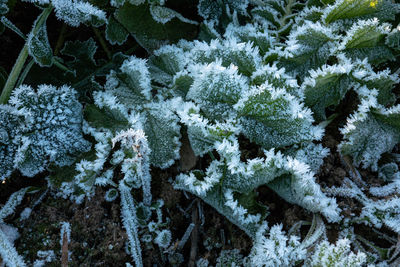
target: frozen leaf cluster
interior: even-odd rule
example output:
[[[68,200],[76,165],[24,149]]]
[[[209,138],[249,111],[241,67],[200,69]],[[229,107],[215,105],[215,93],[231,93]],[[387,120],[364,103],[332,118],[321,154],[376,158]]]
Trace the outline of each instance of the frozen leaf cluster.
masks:
[[[18,169],[23,175],[31,177],[46,169],[51,163],[58,167],[70,165],[74,162],[76,155],[90,150],[90,143],[83,138],[82,127],[83,118],[82,113],[82,107],[76,98],[75,91],[66,85],[59,88],[47,85],[41,85],[35,90],[29,86],[23,85],[14,90],[8,105],[1,105],[1,154],[1,178],[3,179],[9,176],[14,169]]]

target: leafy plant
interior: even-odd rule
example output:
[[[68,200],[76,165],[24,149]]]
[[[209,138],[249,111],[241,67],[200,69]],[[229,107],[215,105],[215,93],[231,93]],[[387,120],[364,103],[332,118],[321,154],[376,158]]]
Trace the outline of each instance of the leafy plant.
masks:
[[[353,225],[364,224],[373,229],[385,228],[400,234],[398,206],[399,181],[397,146],[400,140],[400,106],[398,102],[399,71],[395,69],[399,53],[399,26],[400,5],[388,0],[312,0],[306,1],[244,0],[192,1],[196,14],[181,12],[169,1],[153,0],[109,1],[40,0],[28,1],[43,9],[27,35],[8,19],[10,4],[0,0],[1,23],[23,38],[25,43],[10,73],[0,70],[0,86],[4,86],[0,98],[0,180],[5,182],[18,170],[21,176],[46,178],[54,195],[80,203],[94,196],[96,187],[106,187],[105,201],[112,202],[120,198],[122,222],[128,237],[128,250],[136,266],[144,266],[142,251],[157,245],[162,263],[166,265],[168,253],[170,264],[182,262],[182,247],[196,226],[192,223],[180,244],[173,246],[174,233],[169,228],[169,218],[162,218],[162,201],[153,201],[152,188],[152,171],[170,171],[175,176],[172,182],[175,189],[188,192],[204,201],[247,234],[254,244],[247,258],[235,250],[222,250],[216,265],[271,266],[360,266],[367,262],[384,264],[394,260],[396,253],[391,257],[352,230]],[[258,196],[265,186],[286,202],[300,207],[314,219],[307,235],[300,239],[301,220],[286,233],[281,224],[268,227],[269,213],[268,203]],[[348,168],[350,178],[340,178],[340,186],[320,179],[327,155],[341,158]],[[10,266],[25,264],[0,229],[0,254]],[[65,40],[66,28],[89,27],[96,38]],[[54,48],[54,37],[47,32],[54,29],[49,22],[53,15],[65,25]],[[335,246],[327,241],[325,223],[338,224],[339,237]],[[357,172],[358,167],[380,178],[380,186],[373,186]],[[357,201],[359,213],[348,216],[348,208],[335,198]],[[181,173],[177,161],[190,156],[195,160],[188,169]],[[324,147],[332,135],[335,139],[334,151]],[[207,266],[209,261],[202,259],[197,264]],[[97,51],[96,40],[103,50]]]

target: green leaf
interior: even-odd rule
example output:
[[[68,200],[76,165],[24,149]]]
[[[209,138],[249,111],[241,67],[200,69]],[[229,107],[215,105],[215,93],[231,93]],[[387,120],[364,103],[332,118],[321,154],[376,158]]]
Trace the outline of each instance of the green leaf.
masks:
[[[348,19],[375,13],[377,11],[377,7],[382,4],[383,0],[338,0],[334,5],[329,8],[327,8],[324,15],[326,23],[330,23],[340,19]]]
[[[376,113],[370,113],[358,119],[352,119],[342,131],[344,135],[344,139],[339,146],[340,152],[344,155],[350,155],[353,159],[355,166],[359,166],[362,162],[363,167],[366,168],[370,167],[374,170],[377,170],[378,161],[383,153],[391,151],[400,140],[400,125],[398,121],[400,117],[398,112],[395,114],[387,115]]]
[[[250,191],[250,192],[246,194],[234,193],[234,197],[238,200],[238,203],[252,214],[261,214],[263,220],[268,214],[268,207],[257,202],[257,193],[254,191]]]
[[[125,129],[129,126],[129,124],[124,115],[120,113],[117,109],[111,109],[107,107],[102,108],[98,108],[95,104],[86,104],[84,111],[84,117],[86,121],[88,121],[91,126],[98,128],[104,128],[109,129],[115,132]]]
[[[342,65],[336,65],[332,66],[324,66],[323,68],[313,72],[311,77],[306,79],[302,86],[305,98],[304,101],[306,105],[312,109],[317,120],[321,121],[326,119],[325,113],[325,109],[330,106],[337,106],[344,97],[347,92],[352,86],[352,78],[348,75],[351,70],[351,66]]]
[[[121,45],[126,42],[127,39],[129,35],[128,31],[113,17],[115,16],[110,16],[107,23],[105,33],[105,37],[110,43],[114,45],[116,44]]]
[[[207,117],[216,119],[224,117],[227,117],[234,112],[233,105],[237,103],[243,92],[248,90],[247,79],[238,73],[236,68],[232,66],[226,68],[220,65],[220,62],[219,62],[209,64],[206,68],[199,68],[199,73],[194,76],[194,81],[187,95],[187,98],[192,100],[199,104],[204,112],[206,113]]]
[[[131,57],[124,61],[119,72],[112,71],[107,77],[106,89],[116,96],[119,102],[130,108],[141,109],[140,106],[150,101],[151,97],[151,85],[150,74],[148,70],[147,63],[145,60],[135,57]]]
[[[36,63],[43,67],[50,67],[53,63],[53,52],[50,46],[48,39],[46,26],[45,22],[36,33],[31,32],[28,36],[27,42],[29,54],[33,57]],[[35,28],[37,21],[36,21],[33,27]]]
[[[98,62],[95,61],[94,57],[97,47],[94,40],[90,38],[86,41],[82,42],[81,41],[67,42],[61,52],[62,55],[66,56],[67,60],[58,59],[72,71],[70,72],[66,72],[54,66],[44,69],[34,65],[31,69],[25,80],[26,83],[34,85],[45,84],[62,85],[67,84],[74,88],[78,93],[81,99],[86,97],[86,93],[100,89],[100,87],[95,80],[96,77],[104,77],[113,69],[120,65],[126,56],[120,53],[114,54],[114,55],[111,61],[107,62],[102,61]]]
[[[399,31],[400,24],[391,32],[390,32],[386,38],[385,43],[386,45],[395,50],[400,51],[400,29]]]
[[[150,159],[151,164],[157,167],[166,168],[172,165],[175,160],[179,158],[179,150],[181,144],[179,140],[181,136],[180,134],[179,117],[171,111],[169,102],[160,102],[158,103],[152,103],[144,114],[146,121],[144,124],[144,128],[149,144],[151,150]]]
[[[372,19],[368,20],[360,20],[352,26],[338,48],[338,49],[343,51],[350,59],[361,59],[368,58],[368,61],[374,64],[379,64],[388,60],[393,60],[393,55],[389,49],[384,44],[384,38],[389,32],[390,25],[386,24],[379,24],[378,19]]]
[[[310,111],[306,108],[294,97],[287,93],[283,89],[279,90],[272,88],[267,84],[252,89],[237,105],[238,114],[241,119],[242,130],[243,134],[251,140],[266,149],[277,147],[282,147],[309,140],[321,139],[323,131],[320,127],[312,125],[314,121]]]
[[[192,24],[183,22],[177,18],[173,18],[168,22],[164,24],[156,22],[151,15],[149,6],[145,4],[137,6],[127,3],[126,3],[116,11],[115,16],[118,21],[126,28],[142,47],[149,51],[152,51],[159,48],[163,44],[170,43],[174,43],[182,39],[192,39],[196,36],[197,30],[197,26]]]
[[[287,72],[304,77],[310,69],[315,69],[320,67],[326,63],[331,54],[332,48],[336,45],[335,42],[338,38],[333,32],[331,28],[322,25],[318,22],[314,23],[308,22],[299,27],[289,35],[289,39],[287,42],[289,45],[285,52],[289,54],[288,57],[278,52],[279,60],[278,66],[285,68]],[[289,44],[296,44],[297,46],[295,50],[292,45]]]

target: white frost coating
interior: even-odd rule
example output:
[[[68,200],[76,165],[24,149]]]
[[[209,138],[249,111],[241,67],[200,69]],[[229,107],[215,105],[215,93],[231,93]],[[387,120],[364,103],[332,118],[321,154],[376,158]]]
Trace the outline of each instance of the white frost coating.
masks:
[[[163,231],[158,232],[156,237],[154,240],[155,243],[161,248],[166,249],[170,245],[172,237],[171,231],[166,229],[162,230]]]
[[[330,266],[335,267],[350,266],[359,267],[364,266],[367,260],[367,256],[364,252],[359,252],[355,254],[351,251],[350,244],[350,240],[346,239],[339,239],[335,244],[331,244],[327,241],[323,241],[317,245],[317,247],[313,254],[306,262],[306,266]]]
[[[54,7],[57,18],[64,21],[71,26],[78,27],[81,23],[85,23],[89,22],[94,18],[99,21],[104,23],[106,20],[106,13],[94,6],[88,2],[86,2],[79,0],[51,0]]]
[[[362,189],[359,188],[354,182],[347,178],[345,178],[342,186],[338,188],[334,187],[326,189],[326,192],[331,195],[339,196],[349,198],[353,198],[359,201],[363,206],[361,213],[357,218],[359,222],[373,227],[380,228],[385,225],[397,233],[400,233],[400,199],[396,196],[385,196],[385,198],[377,200],[368,198]],[[380,188],[374,188],[371,193],[377,192],[379,195],[389,193],[384,191],[388,188],[382,187]]]
[[[127,232],[128,239],[130,244],[130,252],[133,259],[135,263],[136,267],[143,267],[139,236],[138,235],[137,224],[136,209],[129,187],[126,186],[122,180],[119,184],[119,189],[121,197],[121,203],[122,209],[121,214],[123,225]]]
[[[10,243],[7,237],[3,232],[4,231],[0,230],[0,254],[3,261],[9,266],[21,267],[26,266],[26,264],[23,259],[17,252],[15,248],[12,243]]]
[[[3,222],[6,217],[14,213],[16,206],[18,206],[21,202],[28,188],[24,188],[12,194],[4,205],[0,210],[0,223]]]
[[[313,212],[320,212],[326,217],[328,221],[333,222],[340,221],[340,209],[337,204],[335,199],[327,197],[321,190],[320,186],[315,182],[314,173],[310,171],[309,166],[297,160],[290,157],[287,157],[284,168],[292,173],[294,179],[292,179],[292,188],[295,189],[295,194],[293,194],[293,199],[300,205],[309,210]]]
[[[233,37],[228,39],[220,40],[213,39],[209,44],[204,42],[194,41],[194,46],[190,52],[190,59],[194,62],[198,64],[210,63],[219,59],[224,67],[227,67],[232,64],[238,68],[239,72],[251,77],[251,73],[261,67],[262,63],[262,59],[257,46],[255,47],[252,42],[242,42]]]
[[[56,260],[56,258],[55,254],[53,250],[46,250],[48,251],[39,250],[37,253],[37,257],[40,259],[35,260],[34,264],[33,262],[33,267],[42,267],[46,266],[46,263],[48,263],[52,262]]]
[[[313,32],[324,35],[324,37],[328,39],[333,41],[338,39],[338,37],[334,32],[331,27],[327,27],[318,22],[305,21],[303,25],[300,26],[295,28],[295,30],[290,33],[286,42],[287,46],[285,50],[290,54],[291,53],[295,55],[297,55],[303,53],[302,49],[307,49],[307,47],[305,47],[300,44],[299,45],[298,37],[302,35],[306,36],[310,34],[310,31]]]
[[[357,91],[361,99],[361,103],[356,112],[350,115],[344,128],[340,129],[341,132],[344,136],[344,140],[338,145],[342,153],[351,155],[356,165],[362,163],[364,168],[371,166],[373,170],[377,170],[377,163],[382,154],[386,152],[390,152],[398,141],[400,136],[396,129],[379,120],[374,116],[378,115],[388,120],[400,113],[400,106],[395,106],[388,109],[379,104],[377,98],[379,92],[375,89],[369,90],[366,86],[362,86]],[[373,110],[375,115],[371,114]]]
[[[259,223],[261,219],[261,215],[259,214],[254,215],[250,214],[249,213],[247,209],[246,209],[238,203],[238,201],[234,199],[233,192],[233,191],[229,189],[224,192],[225,203],[223,204],[228,207],[232,210],[232,215],[241,223],[245,225],[248,224]]]
[[[306,258],[307,250],[300,245],[300,237],[292,235],[288,237],[282,230],[282,225],[275,225],[268,231],[267,223],[264,223],[257,232],[252,249],[247,259],[249,263],[249,266],[260,267],[289,266],[294,266],[296,262],[304,260]]]
[[[150,185],[151,186],[150,164],[149,159],[150,149],[148,146],[147,140],[143,130],[139,129],[139,130],[128,129],[127,131],[122,131],[115,136],[112,140],[112,146],[115,146],[116,142],[120,142],[122,146],[129,150],[133,150],[135,156],[131,158],[125,158],[121,166],[121,170],[124,175],[124,180],[128,183],[134,180],[139,180],[143,190],[143,199],[144,204],[150,206],[152,197]]]
[[[246,91],[248,87],[247,81],[243,76],[239,74],[236,66],[232,65],[226,68],[221,65],[221,61],[217,61],[204,66],[198,66],[199,72],[194,74],[194,81],[187,94],[187,98],[195,101],[203,108],[212,114],[224,114],[229,117],[229,114],[233,115],[231,106],[236,103],[244,91]]]
[[[171,64],[168,69],[174,69],[174,71],[179,71],[183,70],[185,66],[189,63],[189,53],[184,51],[184,49],[176,45],[165,45],[158,49],[153,52],[155,56],[159,57],[159,58],[164,61],[162,62],[167,65]],[[171,62],[167,62],[167,60],[169,61]]]
[[[0,255],[3,260],[8,266],[12,266],[21,267],[26,265],[23,259],[17,252],[13,244],[13,235],[19,234],[12,231],[8,226],[4,225],[4,226],[0,228]],[[0,224],[3,224],[3,220],[8,216],[14,213],[16,206],[20,204],[28,188],[24,188],[12,194],[0,211]],[[7,230],[7,233],[2,231]]]
[[[68,222],[60,222],[61,227],[60,234],[60,241],[61,249],[62,249],[64,241],[64,235],[66,236],[67,240],[67,241],[65,242],[70,243],[71,234],[71,230],[70,223]]]
[[[175,18],[176,18],[183,22],[195,25],[198,25],[198,22],[188,19],[184,18],[181,14],[169,8],[162,6],[155,5],[151,5],[150,8],[150,13],[155,21],[159,23],[164,24],[170,21]]]
[[[215,185],[219,183],[223,175],[219,172],[220,162],[214,160],[207,169],[205,176],[200,179],[196,177],[195,173],[191,172],[188,174],[181,174],[176,177],[177,184],[180,184],[189,190],[195,193],[200,196],[205,196],[209,190],[211,190]]]
[[[346,36],[342,39],[340,44],[337,48],[337,50],[343,50],[347,48],[352,47],[352,42],[357,41],[357,38],[363,38],[363,35],[367,35],[367,38],[375,37],[373,35],[381,35],[379,34],[385,35],[389,33],[391,28],[391,25],[387,23],[380,23],[377,18],[366,20],[359,20],[355,23],[352,26],[346,33]],[[369,40],[372,41],[374,40]],[[367,44],[370,45],[372,44]]]
[[[147,65],[147,61],[143,59],[140,59],[132,55],[129,59],[124,61],[120,69],[123,73],[125,73],[130,76],[133,81],[133,82],[138,83],[142,94],[146,97],[147,101],[151,99],[151,87],[150,74]]]

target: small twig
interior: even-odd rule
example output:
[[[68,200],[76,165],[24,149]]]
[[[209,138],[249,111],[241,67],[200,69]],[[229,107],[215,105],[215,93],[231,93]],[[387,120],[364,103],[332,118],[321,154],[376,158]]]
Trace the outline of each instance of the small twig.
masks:
[[[192,213],[192,222],[194,225],[194,227],[191,234],[191,248],[189,261],[188,263],[188,267],[194,267],[196,262],[197,251],[198,245],[198,212],[196,208],[193,208]],[[199,201],[198,199],[195,201]]]
[[[60,243],[61,243],[61,267],[68,267],[69,253],[68,249],[68,245],[70,241],[70,224],[67,222],[62,222],[61,225],[61,237],[62,239]]]
[[[61,267],[68,267],[68,238],[66,230],[63,235],[62,248],[61,263]]]

